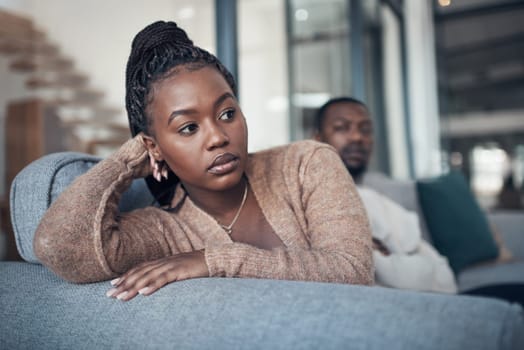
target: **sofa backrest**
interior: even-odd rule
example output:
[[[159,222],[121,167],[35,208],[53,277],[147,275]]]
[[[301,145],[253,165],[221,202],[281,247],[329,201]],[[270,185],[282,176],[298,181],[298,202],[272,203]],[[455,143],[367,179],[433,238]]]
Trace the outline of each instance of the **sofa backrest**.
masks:
[[[40,263],[33,252],[33,242],[34,234],[42,216],[51,204],[70,183],[78,176],[84,173],[101,159],[97,157],[81,153],[71,152],[60,152],[44,156],[28,165],[15,177],[10,190],[10,197],[11,219],[18,250],[23,259],[32,263]],[[132,185],[123,195],[120,202],[120,210],[125,212],[152,204],[153,199],[143,178],[133,181]]]

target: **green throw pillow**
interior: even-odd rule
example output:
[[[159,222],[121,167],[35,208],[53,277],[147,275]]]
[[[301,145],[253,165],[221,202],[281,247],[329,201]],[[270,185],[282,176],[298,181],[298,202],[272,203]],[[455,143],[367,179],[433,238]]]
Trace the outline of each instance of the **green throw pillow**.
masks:
[[[417,181],[417,190],[422,211],[426,220],[431,237],[435,246],[440,253],[447,257],[451,266],[456,274],[467,266],[479,262],[496,258],[498,254],[498,249],[491,233],[488,221],[484,213],[478,204],[466,180],[461,173],[454,171],[447,174],[431,179]]]

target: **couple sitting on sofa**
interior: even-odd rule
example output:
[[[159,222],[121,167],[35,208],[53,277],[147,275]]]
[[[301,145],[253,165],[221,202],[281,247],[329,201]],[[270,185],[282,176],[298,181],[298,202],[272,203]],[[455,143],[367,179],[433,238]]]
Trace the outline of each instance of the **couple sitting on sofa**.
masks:
[[[126,348],[163,349],[176,347],[182,349],[320,349],[358,348],[363,349],[522,349],[524,344],[522,307],[499,300],[357,285],[374,283],[372,238],[368,220],[352,179],[336,151],[328,145],[308,140],[247,156],[245,122],[236,101],[234,81],[215,57],[196,47],[174,23],[157,23],[148,27],[135,38],[127,70],[127,107],[134,137],[107,159],[71,152],[48,155],[31,164],[17,175],[10,190],[11,216],[19,250],[26,262],[0,262],[0,332],[4,349],[102,349]],[[66,279],[78,282],[103,281],[86,285],[68,284],[39,264],[43,263]],[[231,276],[248,278],[192,278],[199,276]],[[160,205],[151,206],[154,193]],[[105,281],[113,278],[114,289]],[[112,298],[132,301],[124,304]],[[299,280],[343,283],[303,282]]]
[[[336,149],[354,180],[368,215],[372,231],[374,248],[373,253],[376,283],[388,287],[446,293],[457,293],[458,290],[453,270],[458,271],[464,263],[458,262],[452,266],[448,263],[448,258],[443,256],[424,239],[417,213],[409,211],[386,196],[373,189],[374,185],[383,181],[376,173],[366,177],[366,170],[373,146],[373,124],[366,105],[360,101],[349,97],[341,97],[329,100],[318,111],[315,119],[316,139],[331,145]],[[461,293],[496,297],[523,304],[524,300],[524,284],[512,283],[496,285],[463,291]],[[500,253],[492,239],[492,250],[497,254],[485,257],[485,259],[496,258]],[[475,202],[469,192],[463,193],[466,199]],[[445,175],[453,177],[458,181],[464,180],[457,174]],[[419,190],[423,191],[425,185],[422,181],[419,185]],[[489,231],[484,240],[492,238]],[[502,255],[506,253],[502,245]]]
[[[138,295],[149,295],[165,285],[179,280],[209,276],[250,277],[364,284],[373,284],[375,263],[377,281],[384,286],[453,293],[457,290],[453,274],[446,260],[421,238],[417,217],[367,188],[359,188],[360,198],[343,162],[358,182],[367,163],[372,142],[372,126],[364,104],[347,100],[327,105],[320,112],[327,115],[319,123],[318,139],[332,144],[340,153],[343,163],[331,147],[308,141],[248,155],[246,122],[235,97],[235,82],[227,70],[214,56],[194,45],[184,31],[171,22],[156,22],[142,30],[134,39],[126,76],[126,105],[133,138],[111,156],[77,179],[52,205],[44,216],[36,232],[34,250],[40,261],[67,280],[84,283],[112,279],[107,296],[127,301]],[[160,206],[152,206],[127,213],[118,212],[118,199],[135,178],[145,177]],[[368,208],[373,239],[360,197]]]

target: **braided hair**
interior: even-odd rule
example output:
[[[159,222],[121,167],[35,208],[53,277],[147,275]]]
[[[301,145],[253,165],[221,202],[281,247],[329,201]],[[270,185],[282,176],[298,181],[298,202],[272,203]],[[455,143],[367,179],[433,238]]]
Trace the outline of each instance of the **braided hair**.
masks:
[[[197,70],[207,66],[215,67],[223,76],[235,95],[237,94],[235,80],[231,74],[214,55],[199,47],[195,46],[184,30],[174,22],[157,21],[147,26],[138,33],[133,40],[126,68],[126,94],[125,99],[129,125],[132,137],[141,132],[147,135],[152,135],[152,117],[148,112],[148,105],[153,101],[153,84],[169,77],[178,72],[177,68],[182,68],[190,70]],[[171,172],[169,178],[159,183],[150,176],[146,178],[148,186],[156,200],[162,205],[169,204],[173,195],[175,186],[180,180]]]

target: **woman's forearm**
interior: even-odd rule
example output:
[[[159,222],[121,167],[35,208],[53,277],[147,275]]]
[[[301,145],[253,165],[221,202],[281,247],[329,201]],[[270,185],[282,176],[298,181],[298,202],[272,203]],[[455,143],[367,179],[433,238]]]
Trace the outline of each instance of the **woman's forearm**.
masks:
[[[61,194],[44,215],[36,231],[34,245],[35,253],[42,263],[46,265],[65,279],[76,282],[88,282],[111,277],[114,273],[108,265],[104,257],[104,242],[111,239],[111,231],[117,226],[118,202],[121,195],[129,186],[133,179],[143,175],[143,168],[142,164],[147,156],[145,148],[136,138],[127,142],[114,154],[98,163],[86,173],[79,177]]]

